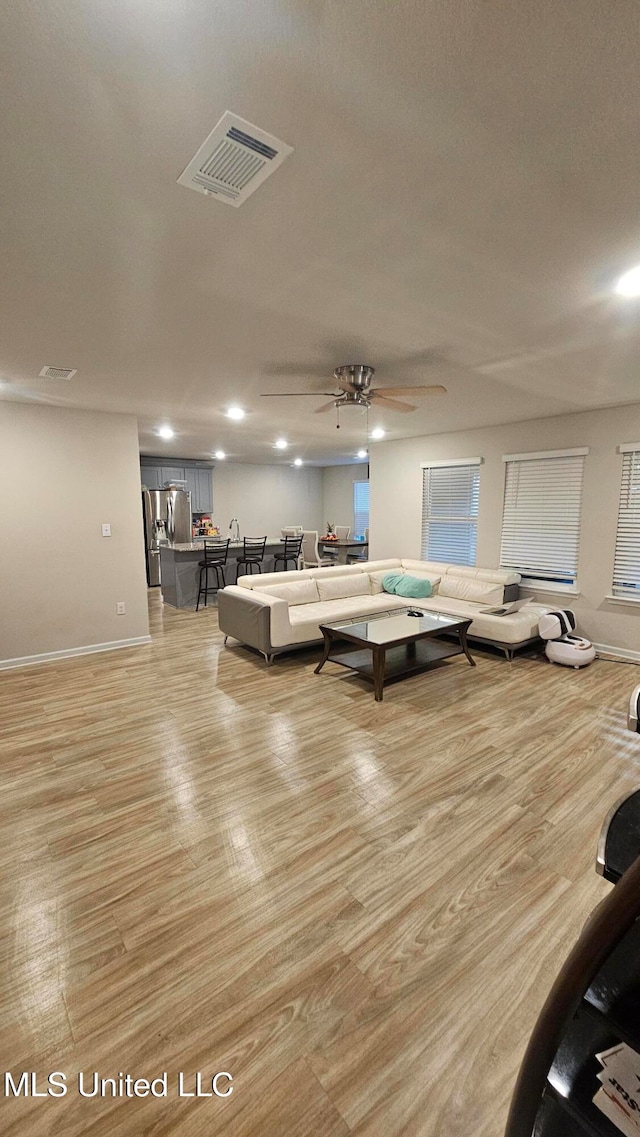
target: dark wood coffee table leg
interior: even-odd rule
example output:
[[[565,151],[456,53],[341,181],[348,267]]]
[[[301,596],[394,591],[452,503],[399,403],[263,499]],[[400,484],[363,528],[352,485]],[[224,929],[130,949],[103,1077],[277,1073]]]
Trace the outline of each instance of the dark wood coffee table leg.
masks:
[[[384,675],[385,665],[385,647],[376,647],[372,649],[373,661],[373,672],[375,701],[381,702],[383,698]]]
[[[318,666],[314,669],[314,674],[318,674],[328,659],[333,641],[333,639],[328,631],[323,630],[324,644],[324,654],[322,659]]]
[[[476,661],[472,657],[468,649],[467,637],[465,628],[460,628],[458,631],[460,643],[464,653],[471,666],[476,666]]]

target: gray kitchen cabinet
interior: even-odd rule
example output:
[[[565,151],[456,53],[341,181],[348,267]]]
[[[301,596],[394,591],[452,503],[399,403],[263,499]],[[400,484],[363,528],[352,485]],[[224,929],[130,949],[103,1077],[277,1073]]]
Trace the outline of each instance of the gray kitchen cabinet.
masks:
[[[197,476],[199,471],[195,468],[190,467],[186,467],[184,472],[187,483],[187,487],[191,494],[191,509],[192,513],[200,512],[199,501],[199,485]]]
[[[162,466],[162,474],[163,484],[168,482],[181,481],[185,480],[185,470],[183,466]]]
[[[157,490],[162,488],[162,467],[153,465],[141,465],[141,484],[151,490]]]
[[[176,465],[166,465],[159,459],[155,457],[141,459],[141,484],[152,490],[158,490],[163,488],[166,482],[179,481],[186,481],[186,488],[191,492],[191,512],[210,515],[213,509],[212,466],[190,459],[176,459]],[[177,465],[178,461],[184,464]]]
[[[194,467],[185,467],[185,475],[191,495],[191,507],[193,513],[211,514],[213,506],[212,497],[212,491],[211,470]]]
[[[199,511],[210,515],[213,511],[212,474],[210,469],[199,468],[195,471],[198,479],[198,491]]]

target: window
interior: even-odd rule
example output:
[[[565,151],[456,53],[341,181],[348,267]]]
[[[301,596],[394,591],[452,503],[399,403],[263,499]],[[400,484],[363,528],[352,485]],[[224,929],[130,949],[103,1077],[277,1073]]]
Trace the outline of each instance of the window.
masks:
[[[623,464],[617,527],[612,595],[640,599],[640,443],[623,445],[619,449],[623,456]]]
[[[577,576],[580,532],[584,459],[588,448],[504,456],[506,473],[500,566],[520,572],[525,586],[550,586],[555,591],[574,590]]]
[[[365,531],[369,526],[369,481],[355,481],[353,487],[354,536],[361,537],[365,537]]]
[[[469,565],[476,564],[477,523],[479,499],[479,474],[480,458],[423,464],[422,542],[421,553],[424,560]]]

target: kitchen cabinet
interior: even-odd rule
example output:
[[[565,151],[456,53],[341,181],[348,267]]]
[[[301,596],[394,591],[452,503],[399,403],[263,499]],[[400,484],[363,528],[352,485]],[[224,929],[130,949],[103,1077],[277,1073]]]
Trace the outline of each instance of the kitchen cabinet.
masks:
[[[213,507],[211,469],[185,467],[185,477],[187,481],[188,488],[191,492],[191,505],[193,513],[211,514]]]
[[[185,470],[183,466],[162,466],[162,472],[163,486],[165,483],[182,482],[185,478]]]
[[[165,465],[152,459],[151,461],[141,461],[141,484],[152,490],[162,489],[167,482],[186,481],[186,487],[191,493],[191,512],[211,515],[213,508],[212,477],[212,465],[197,464],[195,460],[185,459],[182,465]]]
[[[147,488],[151,490],[157,490],[162,488],[162,470],[161,466],[149,465],[143,465],[141,468],[141,483]]]

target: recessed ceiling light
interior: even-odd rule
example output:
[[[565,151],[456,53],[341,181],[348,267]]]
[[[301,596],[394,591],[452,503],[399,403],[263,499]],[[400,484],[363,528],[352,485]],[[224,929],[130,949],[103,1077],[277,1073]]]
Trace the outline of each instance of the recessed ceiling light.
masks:
[[[619,278],[615,289],[616,293],[623,296],[632,297],[640,296],[640,264],[625,273]]]
[[[363,459],[367,457],[367,450],[362,449],[357,452],[357,453],[356,457],[359,459]]]
[[[302,466],[303,462],[301,458],[296,458],[294,461],[293,465],[297,467]]]
[[[380,428],[376,428],[372,430],[371,435],[372,439],[378,440],[384,437],[385,433],[384,429]]]
[[[286,449],[288,445],[287,441],[283,439],[277,439],[274,445],[276,449],[282,450]]]
[[[235,406],[231,406],[227,411],[227,417],[236,420],[242,420],[245,416],[245,412],[242,408]]]
[[[166,439],[170,439],[174,437],[174,433],[173,429],[167,426],[163,426],[158,429],[157,433],[161,438]]]
[[[214,457],[219,460],[223,460],[227,457],[226,456],[225,452],[221,450],[217,450],[214,454]]]

